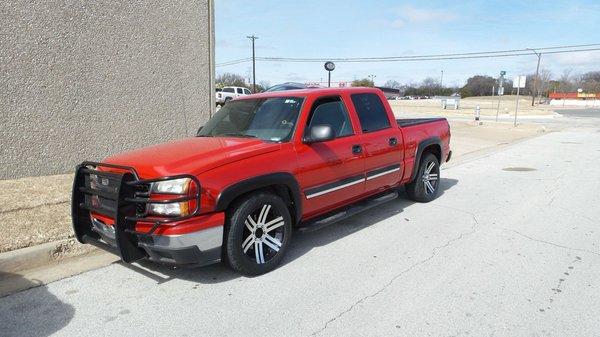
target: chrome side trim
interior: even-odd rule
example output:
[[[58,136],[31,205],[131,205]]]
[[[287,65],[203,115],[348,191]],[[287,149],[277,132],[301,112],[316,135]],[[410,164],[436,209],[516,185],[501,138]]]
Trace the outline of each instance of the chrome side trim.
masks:
[[[365,178],[361,178],[354,181],[325,190],[317,192],[312,194],[306,195],[306,198],[309,199],[323,195],[329,193],[351,186],[361,183],[365,181]]]
[[[373,179],[389,174],[395,172],[399,171],[401,169],[399,167],[392,169],[373,175],[366,178],[367,181]]]

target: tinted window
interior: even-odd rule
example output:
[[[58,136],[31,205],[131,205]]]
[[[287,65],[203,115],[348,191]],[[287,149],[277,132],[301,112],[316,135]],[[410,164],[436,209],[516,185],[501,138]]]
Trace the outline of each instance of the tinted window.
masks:
[[[357,112],[363,132],[370,132],[379,130],[390,127],[390,124],[387,113],[378,95],[369,93],[367,94],[357,94],[351,95],[353,103]]]
[[[343,103],[339,97],[328,98],[320,99],[313,105],[311,117],[308,127],[311,127],[317,125],[328,125],[332,127],[336,137],[341,137],[353,134],[352,126],[346,110]]]
[[[291,137],[304,99],[295,97],[277,97],[275,98],[249,99],[233,100],[222,107],[208,122],[199,132],[197,136],[234,137],[253,137],[269,141],[288,141]]]
[[[241,88],[237,88],[237,93],[239,94],[243,94],[243,89]]]
[[[225,92],[234,93],[234,89],[232,88],[223,88],[223,90],[221,91]]]
[[[250,90],[246,89],[244,89],[244,93],[248,95],[252,94],[251,93]]]

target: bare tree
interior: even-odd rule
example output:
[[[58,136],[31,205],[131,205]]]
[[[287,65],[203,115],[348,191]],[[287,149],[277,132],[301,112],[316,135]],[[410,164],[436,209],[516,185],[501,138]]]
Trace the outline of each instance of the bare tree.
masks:
[[[221,73],[223,74],[218,74],[215,79],[215,83],[217,87],[233,86],[248,87],[249,87],[246,83],[244,77],[240,75],[231,73]]]
[[[403,85],[399,82],[394,80],[389,80],[385,82],[383,86],[389,88],[396,89],[400,89],[402,86]]]

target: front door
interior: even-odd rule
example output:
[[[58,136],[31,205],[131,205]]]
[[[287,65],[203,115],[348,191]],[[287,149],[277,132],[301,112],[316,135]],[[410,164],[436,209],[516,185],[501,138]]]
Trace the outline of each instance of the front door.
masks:
[[[299,167],[298,177],[303,193],[303,205],[305,217],[309,217],[329,211],[364,193],[365,184],[364,173],[365,166],[364,153],[343,100],[338,96],[318,98],[312,105],[306,124],[297,129],[306,130],[315,125],[328,125],[334,130],[335,139],[323,142],[307,144],[301,141],[296,142]]]

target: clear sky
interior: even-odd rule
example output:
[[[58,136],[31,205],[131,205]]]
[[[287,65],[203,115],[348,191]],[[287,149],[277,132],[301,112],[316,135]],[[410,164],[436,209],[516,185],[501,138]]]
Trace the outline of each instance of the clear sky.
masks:
[[[245,36],[254,34],[260,38],[256,42],[256,56],[273,57],[365,57],[439,54],[542,47],[594,43],[600,43],[600,1],[373,1],[361,0],[327,1],[215,0],[216,54],[217,63],[251,56],[250,42]],[[371,63],[337,63],[331,80],[350,80],[376,74],[375,82],[379,85],[390,79],[405,83],[416,83],[428,76],[438,79],[444,70],[444,84],[462,85],[467,78],[476,74],[496,76],[500,70],[507,70],[509,79],[515,75],[535,72],[536,55],[491,59]],[[321,63],[286,63],[257,61],[257,82],[265,80],[273,84],[291,81],[307,82],[325,80],[327,75]],[[566,69],[576,73],[600,69],[600,51],[542,56],[541,67],[550,70],[554,77],[559,77]],[[251,72],[251,62],[216,68],[217,73],[234,72],[249,78]]]

